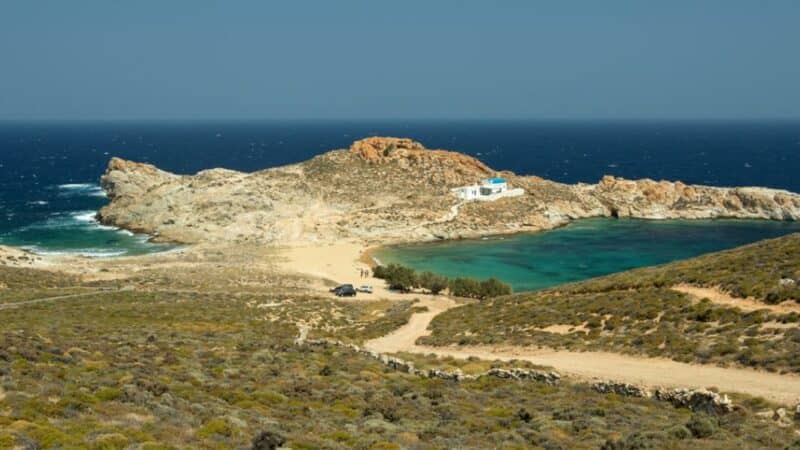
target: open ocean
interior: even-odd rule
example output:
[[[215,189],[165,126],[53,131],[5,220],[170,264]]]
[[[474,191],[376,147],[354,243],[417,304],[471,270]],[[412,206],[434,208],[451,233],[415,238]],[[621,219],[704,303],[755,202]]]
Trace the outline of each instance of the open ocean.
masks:
[[[170,246],[148,244],[146,238],[95,223],[93,214],[108,201],[97,183],[110,157],[115,156],[150,163],[173,172],[187,174],[214,167],[251,171],[304,160],[330,149],[347,147],[353,140],[373,135],[409,136],[432,148],[446,148],[474,155],[494,168],[536,175],[563,182],[596,182],[605,174],[634,178],[665,179],[720,186],[758,185],[800,192],[800,122],[698,122],[422,121],[293,121],[285,122],[110,122],[106,123],[74,122],[0,122],[0,244],[23,246],[44,253],[76,253],[94,256],[133,254],[162,250]],[[749,241],[762,235],[749,231]]]

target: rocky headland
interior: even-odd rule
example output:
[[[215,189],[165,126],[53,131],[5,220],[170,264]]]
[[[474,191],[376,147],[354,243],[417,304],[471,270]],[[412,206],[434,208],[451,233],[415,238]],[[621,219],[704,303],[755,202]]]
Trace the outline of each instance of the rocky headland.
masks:
[[[492,169],[473,157],[456,152],[428,149],[418,142],[403,138],[373,137],[354,142],[349,149],[331,151],[300,163],[249,173],[220,169],[205,170],[194,175],[174,175],[150,165],[113,158],[100,182],[112,201],[97,214],[102,223],[151,234],[158,240],[185,243],[215,242],[327,243],[345,240],[373,243],[423,241],[551,229],[575,219],[594,217],[626,217],[652,219],[746,218],[751,219],[797,220],[800,216],[800,195],[781,190],[754,187],[722,188],[646,179],[628,180],[605,175],[597,184],[567,184]],[[513,187],[525,188],[525,195],[488,202],[462,202],[449,190],[493,176],[504,176]]]

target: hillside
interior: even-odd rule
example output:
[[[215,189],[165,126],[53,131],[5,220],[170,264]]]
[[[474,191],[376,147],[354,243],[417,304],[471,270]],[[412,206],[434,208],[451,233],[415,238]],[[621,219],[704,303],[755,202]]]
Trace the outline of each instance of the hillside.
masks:
[[[542,448],[551,449],[642,448],[786,448],[797,439],[792,423],[765,421],[755,413],[771,405],[759,399],[736,396],[737,410],[724,415],[675,407],[653,398],[640,398],[601,393],[588,384],[566,378],[555,384],[489,377],[458,382],[394,371],[373,357],[334,346],[295,346],[299,324],[309,324],[323,334],[368,338],[408,321],[408,302],[342,302],[298,292],[289,278],[271,278],[259,289],[256,274],[243,273],[238,279],[210,253],[205,260],[193,255],[168,255],[186,266],[149,267],[130,278],[136,288],[127,289],[117,281],[87,283],[71,276],[31,269],[0,267],[0,278],[8,281],[10,294],[44,289],[52,301],[0,307],[4,327],[0,333],[0,448],[191,449],[264,449],[279,441],[289,448],[328,449]],[[457,368],[465,373],[525,366],[521,363],[439,360],[419,357],[418,367]],[[59,298],[59,294],[85,292],[81,297]],[[110,261],[108,267],[125,262]]]
[[[432,321],[432,335],[422,339],[421,343],[433,345],[511,345],[615,352],[653,357],[667,357],[677,361],[752,367],[771,371],[800,373],[800,305],[796,302],[800,297],[800,233],[657,267],[639,269],[532,293],[519,294],[468,305],[445,312]]]
[[[606,176],[598,184],[567,185],[535,177],[495,171],[473,157],[445,150],[430,150],[409,139],[374,137],[355,142],[349,149],[330,151],[305,162],[251,173],[214,169],[182,176],[167,173],[152,166],[112,158],[101,183],[112,202],[98,213],[101,222],[155,235],[157,239],[187,243],[210,242],[330,242],[349,239],[375,243],[418,241],[548,229],[578,218],[605,216],[652,218],[703,218],[724,217],[793,220],[800,218],[800,195],[766,188],[719,188],[649,180],[632,181]],[[493,176],[504,176],[512,186],[525,189],[526,195],[489,202],[461,203],[449,190]]]

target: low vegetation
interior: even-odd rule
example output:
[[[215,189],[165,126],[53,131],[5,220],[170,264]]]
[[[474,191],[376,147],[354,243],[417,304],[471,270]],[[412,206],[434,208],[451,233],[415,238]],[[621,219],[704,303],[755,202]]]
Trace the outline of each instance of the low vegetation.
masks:
[[[181,292],[151,283],[145,291],[106,292],[97,296],[35,304],[0,311],[4,325],[0,333],[0,448],[83,449],[231,449],[268,448],[279,444],[296,449],[347,449],[534,448],[557,449],[638,448],[785,448],[797,440],[792,430],[756,418],[747,407],[721,417],[693,413],[652,400],[598,394],[584,384],[565,382],[558,386],[488,378],[462,383],[422,378],[390,370],[379,361],[338,347],[298,347],[292,343],[298,331],[295,321],[313,322],[316,333],[366,333],[365,337],[401,322],[415,306],[412,302],[363,304],[328,300],[274,289],[257,292]],[[484,370],[489,363],[475,360],[442,362],[466,370]],[[435,364],[431,357],[414,357],[421,366]]]
[[[452,279],[430,272],[418,273],[412,269],[398,264],[390,264],[386,266],[378,266],[373,269],[374,277],[383,279],[389,284],[390,288],[406,292],[416,288],[423,288],[434,294],[438,294],[448,288],[450,294],[459,297],[485,299],[512,294],[511,286],[495,278],[481,281],[469,278],[456,278]]]

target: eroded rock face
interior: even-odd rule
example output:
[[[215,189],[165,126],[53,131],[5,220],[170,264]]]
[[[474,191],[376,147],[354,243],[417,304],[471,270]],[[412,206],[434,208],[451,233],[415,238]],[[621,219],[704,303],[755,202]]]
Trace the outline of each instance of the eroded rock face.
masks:
[[[147,191],[164,183],[175,180],[177,176],[161,170],[152,165],[148,164],[133,162],[114,157],[110,161],[105,174],[101,179],[101,186],[106,192],[109,198],[113,200],[144,195]]]
[[[348,239],[377,243],[431,240],[550,229],[580,218],[606,216],[649,218],[754,218],[792,220],[800,219],[800,196],[784,191],[761,188],[720,188],[650,180],[628,180],[607,176],[596,184],[570,185],[493,170],[473,157],[451,151],[426,149],[423,145],[410,139],[373,137],[354,142],[349,149],[329,152],[302,163],[247,174],[223,169],[207,170],[192,176],[177,176],[148,165],[113,158],[101,182],[112,202],[98,213],[103,223],[156,235],[157,239],[187,243],[208,242],[256,242],[260,243],[325,242]],[[450,193],[452,188],[477,182],[489,176],[504,176],[513,187],[525,188],[525,195],[491,202],[461,202]]]
[[[476,158],[456,152],[444,150],[436,150],[426,149],[421,143],[405,138],[383,137],[371,137],[354,142],[349,149],[350,153],[370,163],[377,164],[384,164],[393,162],[405,168],[412,167],[423,168],[442,167],[456,172],[465,173],[475,176],[488,176],[496,173],[494,171]],[[452,176],[451,180],[455,181],[456,176]]]
[[[800,197],[786,191],[762,188],[724,188],[704,186],[689,186],[680,182],[656,181],[647,179],[635,181],[606,176],[591,189],[593,195],[610,209],[612,214],[619,217],[630,217],[654,219],[679,218],[720,218],[725,217],[788,220],[797,220],[800,216]]]

